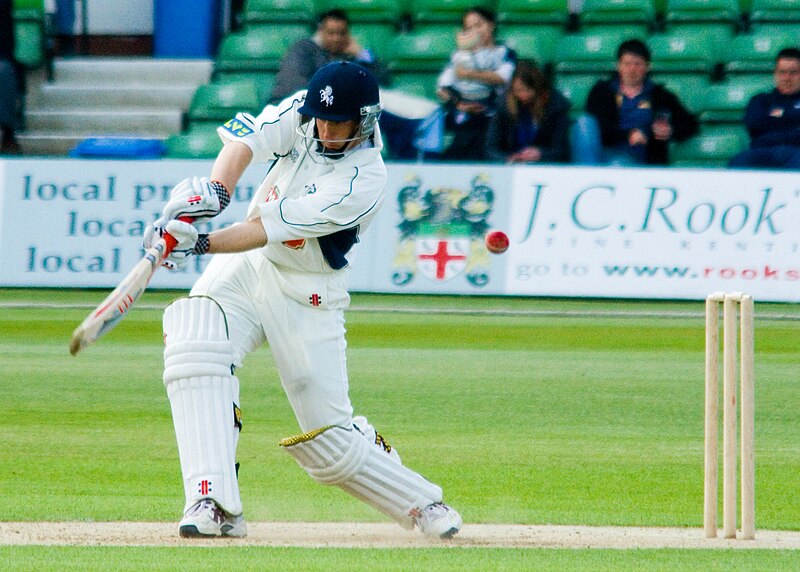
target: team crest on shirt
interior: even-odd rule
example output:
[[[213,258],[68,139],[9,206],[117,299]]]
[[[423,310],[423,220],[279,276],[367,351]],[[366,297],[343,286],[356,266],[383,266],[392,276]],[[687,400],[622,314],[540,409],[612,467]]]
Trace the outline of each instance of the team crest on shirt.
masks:
[[[490,258],[484,243],[484,236],[489,227],[488,218],[493,207],[494,193],[487,175],[478,175],[472,179],[469,189],[449,187],[426,188],[418,175],[412,175],[398,194],[398,207],[402,221],[398,226],[400,233],[393,265],[392,282],[399,286],[407,285],[420,276],[438,283],[462,277],[473,286],[484,287],[489,281]]]
[[[315,184],[310,184],[312,185],[305,185],[304,188],[304,193],[307,195],[315,194],[317,191]]]
[[[320,102],[325,104],[327,108],[333,104],[334,100],[333,91],[331,86],[327,86],[320,91]]]

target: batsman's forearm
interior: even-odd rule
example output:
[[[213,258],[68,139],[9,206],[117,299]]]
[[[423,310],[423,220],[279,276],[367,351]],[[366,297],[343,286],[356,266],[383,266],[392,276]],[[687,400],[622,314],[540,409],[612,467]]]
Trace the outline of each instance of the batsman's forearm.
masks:
[[[207,252],[212,254],[219,253],[229,253],[242,252],[264,246],[267,242],[267,235],[260,218],[252,218],[243,223],[215,231],[208,235],[208,248]]]
[[[218,181],[223,184],[230,194],[233,193],[239,180],[244,172],[251,162],[253,157],[252,151],[247,145],[234,141],[226,143],[218,155],[212,169],[210,179],[213,181]]]

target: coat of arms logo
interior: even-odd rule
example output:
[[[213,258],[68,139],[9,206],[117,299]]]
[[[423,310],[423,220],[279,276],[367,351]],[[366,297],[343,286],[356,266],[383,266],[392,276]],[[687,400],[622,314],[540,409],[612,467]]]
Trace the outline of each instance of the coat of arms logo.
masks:
[[[492,209],[494,198],[494,192],[486,175],[478,175],[473,178],[468,190],[450,187],[424,188],[422,180],[416,175],[411,175],[398,194],[398,206],[402,221],[398,226],[400,233],[393,265],[392,282],[400,287],[412,282],[418,274],[437,282],[448,281],[463,274],[468,282],[477,287],[484,287],[489,281],[488,271],[490,260],[483,238],[489,226],[487,219]]]

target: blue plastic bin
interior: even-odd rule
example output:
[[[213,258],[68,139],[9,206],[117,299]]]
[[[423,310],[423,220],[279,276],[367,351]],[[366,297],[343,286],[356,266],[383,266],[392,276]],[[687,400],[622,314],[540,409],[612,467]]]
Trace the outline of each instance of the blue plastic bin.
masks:
[[[153,48],[155,57],[172,58],[190,58],[207,59],[215,57],[219,42],[222,17],[222,0],[154,0],[154,33]]]

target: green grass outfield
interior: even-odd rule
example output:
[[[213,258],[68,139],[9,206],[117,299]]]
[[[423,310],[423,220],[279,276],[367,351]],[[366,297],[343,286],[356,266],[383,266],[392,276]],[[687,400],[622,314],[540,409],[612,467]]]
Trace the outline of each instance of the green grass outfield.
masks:
[[[444,487],[446,500],[460,510],[466,523],[483,523],[695,527],[702,527],[703,385],[703,303],[501,298],[360,295],[347,315],[351,396],[357,413],[366,414],[413,468]],[[161,382],[161,309],[175,292],[149,292],[119,327],[75,358],[68,355],[69,333],[107,292],[0,289],[0,403],[0,492],[2,521],[178,521],[182,505],[182,489],[168,403]],[[0,569],[117,570],[163,569],[324,570],[518,570],[537,569],[660,570],[799,569],[800,551],[715,550],[375,549],[0,546]],[[316,485],[276,443],[298,429],[278,381],[272,358],[267,348],[252,355],[240,371],[245,426],[240,440],[241,486],[247,519],[253,521],[386,521],[383,517],[338,490]],[[756,459],[757,529],[800,530],[800,426],[799,422],[800,305],[756,304]]]

